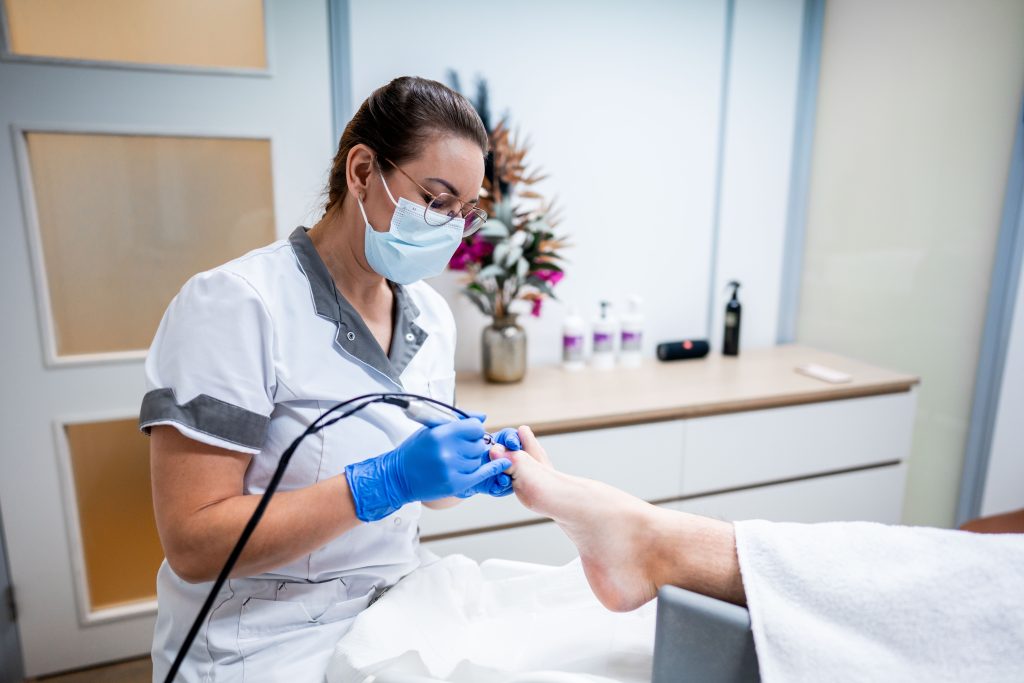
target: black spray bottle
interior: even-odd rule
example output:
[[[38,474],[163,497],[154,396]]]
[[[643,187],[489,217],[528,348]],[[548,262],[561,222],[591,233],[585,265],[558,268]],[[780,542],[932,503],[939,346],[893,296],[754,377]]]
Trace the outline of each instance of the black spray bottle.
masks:
[[[740,286],[739,281],[731,281],[727,286],[733,288],[731,299],[727,302],[724,321],[723,350],[723,355],[730,356],[738,356],[740,347],[741,305],[737,297],[737,293]]]

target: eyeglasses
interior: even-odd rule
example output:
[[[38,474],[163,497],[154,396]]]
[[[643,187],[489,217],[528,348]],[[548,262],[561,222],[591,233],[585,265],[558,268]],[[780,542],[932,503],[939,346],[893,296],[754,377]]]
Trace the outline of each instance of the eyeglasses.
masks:
[[[430,198],[424,214],[425,221],[430,225],[439,227],[450,223],[456,219],[461,220],[463,237],[467,237],[477,232],[487,220],[488,216],[486,212],[478,207],[471,206],[457,197],[447,192],[435,194],[425,188],[395,163],[383,157],[379,157],[396,169],[423,191]]]

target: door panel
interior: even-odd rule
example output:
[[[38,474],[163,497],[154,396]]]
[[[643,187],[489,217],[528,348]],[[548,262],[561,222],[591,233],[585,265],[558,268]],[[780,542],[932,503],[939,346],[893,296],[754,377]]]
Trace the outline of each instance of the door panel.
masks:
[[[275,240],[270,139],[29,131],[14,132],[23,174],[23,203],[28,209],[28,227],[41,302],[40,311],[51,363],[144,355],[169,301],[190,276]]]
[[[172,2],[141,2],[135,0],[4,0],[10,53],[28,57],[85,61],[202,67],[264,69],[266,60],[263,0],[219,0],[213,3],[202,0],[176,0]]]
[[[156,530],[151,495],[148,439],[137,429],[137,417],[66,423],[57,429],[64,475],[64,505],[68,515],[68,535],[73,539],[72,550],[80,559],[78,590],[80,617],[85,621],[121,614],[117,609],[141,603],[142,611],[150,610],[156,597],[153,579],[163,559],[163,553]]]
[[[0,64],[0,221],[5,239],[0,265],[4,392],[0,422],[0,495],[11,577],[18,596],[20,634],[26,675],[37,675],[147,653],[152,639],[153,603],[141,573],[154,563],[153,539],[142,514],[128,511],[146,506],[145,465],[130,460],[145,456],[145,448],[129,434],[145,389],[142,352],[167,302],[186,277],[320,218],[316,210],[333,151],[326,2],[267,0],[265,15],[266,68],[230,71],[223,68],[101,68],[91,64],[43,63],[8,56]],[[96,537],[105,524],[119,527]],[[133,543],[118,551],[117,541]]]

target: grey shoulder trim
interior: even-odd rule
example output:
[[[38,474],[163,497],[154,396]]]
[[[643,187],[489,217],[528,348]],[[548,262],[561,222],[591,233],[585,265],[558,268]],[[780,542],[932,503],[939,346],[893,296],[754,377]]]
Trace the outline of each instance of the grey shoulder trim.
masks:
[[[172,388],[162,388],[149,391],[144,397],[140,412],[139,429],[148,435],[154,423],[169,421],[178,423],[202,433],[245,447],[257,450],[261,450],[268,431],[270,418],[201,393],[183,405],[178,404]]]

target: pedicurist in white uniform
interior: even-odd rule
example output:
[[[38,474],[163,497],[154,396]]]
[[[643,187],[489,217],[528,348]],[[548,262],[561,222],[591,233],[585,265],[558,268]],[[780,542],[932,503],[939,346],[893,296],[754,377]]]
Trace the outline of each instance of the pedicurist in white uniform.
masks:
[[[289,443],[333,404],[368,393],[406,391],[453,403],[455,324],[447,302],[420,279],[441,273],[463,237],[478,229],[487,216],[475,206],[484,173],[488,135],[468,100],[437,82],[401,77],[372,93],[346,127],[331,169],[325,214],[316,225],[190,279],[167,308],[146,361],[147,391],[141,408],[140,427],[151,435],[151,467],[156,521],[166,558],[158,573],[158,614],[153,647],[154,680],[162,681],[217,575]],[[441,509],[473,494],[505,495],[510,491],[506,459],[489,462],[482,424],[475,417],[427,429],[412,422],[393,406],[375,405],[304,440],[292,459],[277,493],[217,599],[178,675],[179,681],[322,681],[332,649],[356,616],[380,593],[419,566],[418,527],[422,504]]]

